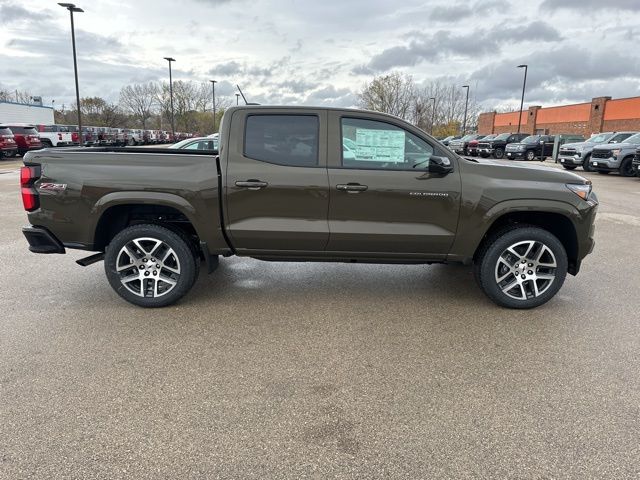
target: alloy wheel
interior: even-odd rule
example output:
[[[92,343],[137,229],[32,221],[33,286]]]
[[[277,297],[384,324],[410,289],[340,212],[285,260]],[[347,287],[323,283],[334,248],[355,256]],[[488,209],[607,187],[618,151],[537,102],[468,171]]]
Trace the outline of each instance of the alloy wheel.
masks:
[[[557,262],[555,256],[550,248],[541,241],[520,241],[506,248],[499,257],[495,269],[495,280],[500,290],[509,297],[518,300],[525,300],[543,295],[553,283],[556,277]]]
[[[130,240],[118,253],[116,261],[116,270],[124,287],[137,296],[154,298],[165,295],[175,288],[180,277],[181,271],[180,262],[176,253],[168,244],[159,239],[147,237]]]

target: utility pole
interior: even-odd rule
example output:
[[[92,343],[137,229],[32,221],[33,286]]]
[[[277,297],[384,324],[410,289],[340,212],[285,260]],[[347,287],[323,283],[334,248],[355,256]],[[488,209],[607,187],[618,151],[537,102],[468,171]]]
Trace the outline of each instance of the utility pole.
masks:
[[[81,114],[81,109],[79,87],[77,61],[74,20],[74,13],[83,13],[84,9],[77,7],[71,3],[57,3],[62,7],[67,9],[70,13],[71,26],[72,44],[74,68],[76,94],[77,110],[78,133],[79,135],[81,145],[83,144]]]
[[[171,57],[164,57],[164,59],[168,61],[169,65],[170,89],[170,99],[171,117],[172,139],[175,143],[175,132],[174,109],[173,99],[172,76],[172,62],[177,61]]]
[[[520,133],[521,127],[522,116],[523,108],[524,95],[525,95],[526,82],[528,66],[527,64],[523,64],[516,67],[519,68],[524,68],[524,79],[523,84],[521,101],[519,118],[518,125],[518,129],[517,133]]]
[[[218,81],[214,80],[209,80],[212,84],[213,107],[213,133],[216,133],[216,114],[215,95],[215,84]]]

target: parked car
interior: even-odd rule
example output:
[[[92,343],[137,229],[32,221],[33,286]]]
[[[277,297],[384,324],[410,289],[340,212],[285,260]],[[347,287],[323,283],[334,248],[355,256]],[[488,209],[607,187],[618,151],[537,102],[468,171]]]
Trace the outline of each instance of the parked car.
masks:
[[[101,146],[110,146],[115,144],[115,132],[109,127],[97,127],[96,130],[97,140],[95,143]]]
[[[461,155],[468,155],[468,145],[470,141],[475,140],[482,137],[482,135],[476,134],[470,134],[458,139],[452,139],[449,143],[448,147],[453,151]]]
[[[123,129],[123,135],[124,145],[133,146],[138,145],[142,140],[139,130],[131,129]]]
[[[516,143],[530,135],[523,133],[503,133],[498,135],[494,138],[487,141],[481,140],[478,144],[478,152],[481,157],[486,158],[492,156],[497,159],[503,158],[504,156],[506,145],[510,143]]]
[[[449,144],[452,140],[456,140],[461,138],[461,136],[456,136],[452,135],[445,138],[439,141],[445,146],[449,146]]]
[[[603,144],[614,144],[619,143],[638,132],[604,132],[602,133],[593,135],[587,140],[583,142],[573,143],[567,143],[560,147],[558,159],[565,169],[572,170],[581,165],[585,171],[592,171],[589,164],[593,148],[598,145]]]
[[[4,125],[0,125],[0,158],[7,158],[15,156],[18,152],[18,147],[13,134],[9,127]]]
[[[640,147],[640,133],[631,136],[619,143],[615,144],[597,145],[592,151],[590,162],[590,167],[599,173],[603,174],[607,174],[613,171],[617,171],[623,176],[628,177],[634,175],[632,164],[637,148]]]
[[[72,145],[76,145],[74,146],[80,145],[80,139],[78,131],[78,126],[76,125],[61,125],[63,126],[71,133]]]
[[[636,151],[632,164],[633,171],[635,172],[636,176],[640,178],[640,146]]]
[[[203,150],[216,151],[218,150],[218,142],[216,139],[207,137],[199,137],[195,138],[188,138],[177,143],[173,144],[167,148],[171,149]]]
[[[471,156],[478,156],[478,144],[481,140],[486,142],[486,141],[494,139],[497,135],[495,134],[488,134],[490,135],[485,135],[480,137],[480,138],[469,141],[467,148],[468,154]]]
[[[519,142],[513,143],[508,143],[505,148],[505,154],[508,159],[524,159],[530,161],[538,159],[543,161],[548,156],[552,156],[554,147],[555,137],[550,135],[531,135],[526,137]]]
[[[560,290],[567,273],[577,274],[582,261],[594,248],[593,231],[598,202],[590,182],[570,172],[519,165],[507,168],[500,162],[477,162],[456,155],[418,128],[393,116],[376,112],[345,109],[241,106],[229,108],[222,118],[220,156],[213,159],[208,151],[167,149],[163,151],[96,152],[89,149],[68,149],[54,156],[28,153],[21,174],[22,196],[30,225],[22,229],[34,253],[64,253],[68,247],[99,252],[78,262],[83,266],[103,260],[108,282],[123,299],[142,307],[160,307],[174,303],[189,291],[197,279],[201,258],[212,273],[221,256],[237,255],[275,261],[322,261],[399,263],[446,263],[475,264],[475,276],[484,293],[501,307],[532,308],[547,302]],[[346,159],[341,154],[346,138],[356,143],[355,157]]]
[[[44,147],[56,147],[69,146],[73,145],[72,134],[66,126],[62,125],[57,125],[36,125],[40,140]]]
[[[9,128],[13,134],[15,143],[17,144],[19,154],[22,155],[31,150],[35,150],[43,148],[43,144],[40,140],[37,130],[34,125],[28,124],[5,124],[4,126]]]

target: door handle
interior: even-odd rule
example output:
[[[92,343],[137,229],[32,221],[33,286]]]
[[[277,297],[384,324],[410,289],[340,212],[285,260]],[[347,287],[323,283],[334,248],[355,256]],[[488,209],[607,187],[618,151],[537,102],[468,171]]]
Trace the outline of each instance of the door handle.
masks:
[[[349,183],[347,184],[340,184],[336,185],[336,189],[340,191],[345,191],[348,193],[357,193],[365,191],[368,189],[368,185],[363,185],[356,183]]]
[[[245,188],[249,190],[259,190],[268,186],[268,183],[263,181],[251,179],[250,180],[244,181],[236,181],[235,184],[238,187]]]

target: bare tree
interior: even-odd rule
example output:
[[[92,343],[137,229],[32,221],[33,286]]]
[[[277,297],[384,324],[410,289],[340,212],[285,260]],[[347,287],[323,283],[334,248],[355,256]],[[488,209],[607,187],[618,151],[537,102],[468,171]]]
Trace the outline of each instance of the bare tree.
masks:
[[[26,91],[14,90],[12,91],[7,88],[0,87],[0,101],[14,102],[28,104],[33,103],[33,98],[32,94]]]
[[[409,120],[413,115],[416,88],[411,76],[396,72],[387,75],[376,77],[369,83],[366,84],[358,96],[360,106],[366,109],[383,112]]]
[[[120,104],[125,110],[129,112],[140,121],[142,128],[146,129],[147,125],[147,121],[152,115],[152,109],[157,100],[159,87],[156,83],[150,82],[146,84],[140,84],[128,85],[122,88],[120,92]]]

